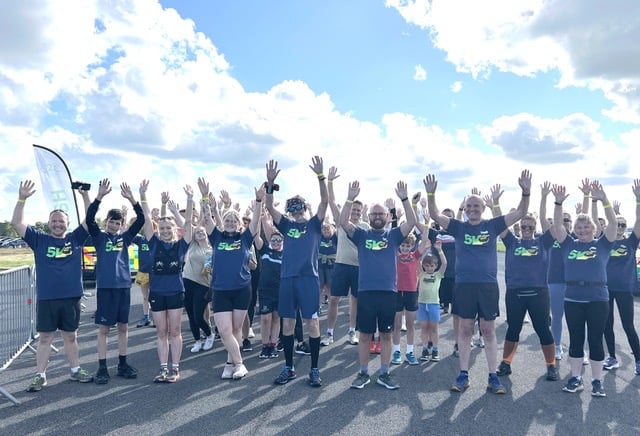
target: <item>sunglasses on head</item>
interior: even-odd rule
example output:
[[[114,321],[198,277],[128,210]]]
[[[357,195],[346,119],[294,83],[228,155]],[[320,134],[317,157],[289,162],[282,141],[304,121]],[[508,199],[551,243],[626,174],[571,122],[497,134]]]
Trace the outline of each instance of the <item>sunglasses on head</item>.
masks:
[[[287,211],[289,212],[293,212],[300,211],[304,209],[304,204],[300,203],[292,206],[287,207]]]
[[[270,239],[271,242],[275,242],[278,243],[283,241],[283,239],[278,237],[275,237]]]

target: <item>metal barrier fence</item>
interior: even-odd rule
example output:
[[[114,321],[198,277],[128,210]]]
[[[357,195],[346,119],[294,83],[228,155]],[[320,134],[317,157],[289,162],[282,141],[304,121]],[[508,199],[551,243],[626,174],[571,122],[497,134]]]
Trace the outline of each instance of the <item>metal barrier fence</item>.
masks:
[[[30,348],[35,336],[35,276],[33,268],[28,266],[24,266],[0,272],[0,372],[6,369],[21,353]],[[0,393],[16,404],[20,403],[0,386]]]

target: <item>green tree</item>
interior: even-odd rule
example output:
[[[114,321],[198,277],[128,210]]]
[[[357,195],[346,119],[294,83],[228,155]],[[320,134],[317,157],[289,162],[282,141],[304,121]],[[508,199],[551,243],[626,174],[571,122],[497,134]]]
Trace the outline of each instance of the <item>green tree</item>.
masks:
[[[16,231],[12,226],[10,221],[3,221],[5,222],[0,222],[0,236],[14,237],[18,237],[18,235]]]

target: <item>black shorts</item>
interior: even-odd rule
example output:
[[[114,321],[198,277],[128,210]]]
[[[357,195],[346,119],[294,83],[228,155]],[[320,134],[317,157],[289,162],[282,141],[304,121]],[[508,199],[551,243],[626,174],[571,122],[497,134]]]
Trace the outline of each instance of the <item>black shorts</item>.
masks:
[[[439,296],[440,304],[445,305],[449,305],[452,301],[453,291],[455,284],[455,278],[451,277],[445,277],[441,279],[439,290]]]
[[[98,288],[96,296],[97,306],[95,317],[95,324],[101,325],[112,326],[118,323],[122,323],[126,324],[129,322],[130,300],[130,288]]]
[[[180,292],[175,294],[169,294],[169,295],[150,292],[149,299],[151,310],[153,312],[159,312],[168,310],[179,309],[184,307],[184,292]]]
[[[59,329],[66,332],[73,332],[78,329],[81,311],[80,302],[80,297],[49,300],[37,300],[36,305],[36,310],[37,314],[36,321],[36,332],[54,332]]]
[[[398,291],[397,294],[395,308],[396,312],[402,312],[404,309],[410,312],[414,312],[418,310],[418,292],[402,291]]]
[[[351,295],[357,298],[358,291],[359,267],[340,263],[335,263],[333,269],[333,275],[331,285],[331,296],[347,296],[351,291]]]
[[[279,293],[279,289],[268,289],[258,288],[259,310],[259,314],[268,314],[277,311],[278,307]]]
[[[391,291],[368,291],[360,293],[357,305],[357,322],[360,332],[366,334],[373,334],[377,330],[382,333],[388,333],[393,331],[395,320],[395,313],[396,293]]]
[[[234,290],[214,291],[213,293],[212,306],[213,313],[226,312],[231,312],[234,310],[248,310],[251,298],[251,286],[249,285],[242,288]]]
[[[455,307],[455,311],[451,311],[464,319],[475,319],[478,317],[488,321],[494,320],[500,315],[499,310],[499,288],[497,283],[456,283],[453,294],[453,307]]]

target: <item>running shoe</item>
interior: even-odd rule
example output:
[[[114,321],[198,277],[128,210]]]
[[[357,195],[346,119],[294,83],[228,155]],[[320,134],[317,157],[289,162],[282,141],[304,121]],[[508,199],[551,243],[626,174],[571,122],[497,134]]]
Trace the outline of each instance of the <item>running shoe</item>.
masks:
[[[580,391],[584,389],[584,387],[582,379],[577,377],[578,376],[572,376],[568,381],[566,385],[561,389],[565,392],[574,393]]]
[[[619,363],[615,357],[608,357],[603,364],[603,369],[606,370],[610,370],[619,368]]]
[[[254,338],[255,336],[255,334],[253,328],[250,327],[247,335],[248,338]]]
[[[106,384],[109,382],[110,376],[107,368],[106,367],[103,367],[99,368],[95,375],[94,380],[96,384]]]
[[[279,353],[278,352],[277,347],[273,346],[270,346],[270,351],[269,358],[277,358],[279,357]]]
[[[480,336],[478,342],[478,347],[481,348],[485,348],[485,344],[484,339],[482,336]]]
[[[359,344],[359,339],[356,332],[354,330],[350,330],[348,333],[348,341],[351,345],[355,345]]]
[[[390,363],[396,365],[400,365],[402,362],[401,354],[400,351],[394,351],[393,354],[392,358]]]
[[[425,361],[425,362],[430,360],[431,353],[430,353],[429,349],[425,348],[423,348],[422,351],[420,358],[421,361]]]
[[[636,362],[635,369],[635,373],[636,375],[640,375],[640,360]]]
[[[151,323],[150,316],[148,315],[144,315],[138,322],[136,326],[137,328],[146,327],[150,325]]]
[[[197,353],[201,351],[203,347],[203,341],[199,340],[196,340],[190,351],[192,353]]]
[[[496,372],[497,376],[506,376],[512,374],[511,366],[508,362],[502,361],[499,366]]]
[[[122,377],[126,379],[133,379],[137,378],[138,372],[138,370],[127,363],[123,363],[125,364],[118,364],[117,369],[117,376]]]
[[[295,353],[297,354],[304,355],[310,355],[311,351],[309,345],[305,342],[307,341],[302,341],[296,345]]]
[[[454,346],[453,353],[452,353],[454,357],[459,357],[459,351],[458,344],[454,344]]]
[[[559,375],[557,367],[554,365],[549,365],[547,368],[546,380],[549,381],[555,381],[559,380]]]
[[[180,378],[179,369],[177,368],[172,368],[167,377],[166,382],[170,383],[174,383],[178,381]]]
[[[160,371],[158,375],[154,377],[154,382],[157,383],[166,383],[169,375],[168,369],[165,367],[161,367]]]
[[[315,387],[319,387],[322,385],[322,381],[320,377],[320,373],[318,368],[312,368],[309,374],[308,383],[310,386]]]
[[[249,352],[253,350],[251,342],[248,338],[244,338],[246,339],[243,339],[242,347],[242,351],[245,352]]]
[[[282,341],[278,341],[276,346],[276,350],[279,352],[283,351],[284,348],[282,343],[280,342]]]
[[[234,365],[231,363],[226,363],[223,369],[223,372],[221,376],[222,379],[232,379],[234,371]]]
[[[470,385],[468,374],[461,373],[456,379],[450,389],[451,391],[456,392],[462,392],[467,389]]]
[[[563,356],[563,350],[561,345],[557,345],[556,347],[555,358],[557,360],[561,360]]]
[[[267,345],[263,345],[262,348],[261,352],[258,357],[258,358],[262,359],[266,359],[270,358],[271,353],[270,346]]]
[[[393,377],[389,372],[385,372],[387,373],[380,374],[377,379],[376,383],[386,388],[386,389],[393,390],[398,389],[399,386],[397,385],[393,379]]]
[[[505,388],[501,383],[497,375],[493,374],[489,375],[488,380],[487,389],[491,391],[492,393],[497,394],[503,394],[507,393]]]
[[[93,381],[93,376],[83,369],[79,369],[78,371],[74,372],[71,373],[70,378],[71,380],[80,382],[81,383],[88,383]]]
[[[215,338],[216,337],[212,334],[206,338],[202,347],[203,352],[204,351],[208,351],[212,349],[214,344]]]
[[[419,365],[418,359],[415,356],[413,352],[410,352],[405,354],[406,362],[407,363],[410,365]]]
[[[606,397],[606,392],[605,392],[603,387],[601,381],[595,378],[592,382],[592,390],[591,395],[595,397]]]
[[[363,389],[366,385],[370,383],[370,375],[361,371],[357,374],[356,378],[351,384],[351,388],[358,389]]]
[[[240,364],[234,365],[234,371],[232,375],[232,379],[236,380],[240,379],[244,377],[248,374],[248,371],[244,364]]]
[[[331,345],[334,341],[333,336],[332,334],[327,332],[323,337],[320,342],[320,343],[322,346],[326,346]]]
[[[433,349],[432,353],[431,354],[431,360],[432,362],[436,362],[440,361],[439,353],[437,349]]]
[[[290,367],[286,366],[284,366],[282,370],[278,376],[274,381],[275,384],[283,385],[288,383],[289,381],[294,380],[297,376],[297,375],[294,369]]]
[[[36,392],[41,391],[43,387],[47,385],[47,381],[45,377],[43,377],[39,374],[36,374],[32,379],[29,385],[26,390],[28,392]]]

